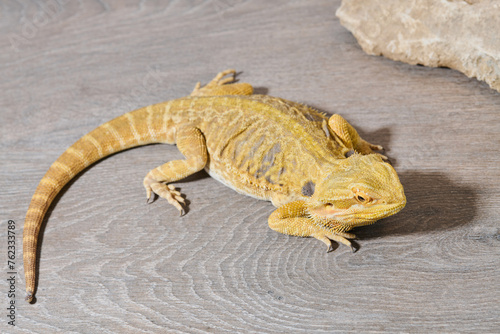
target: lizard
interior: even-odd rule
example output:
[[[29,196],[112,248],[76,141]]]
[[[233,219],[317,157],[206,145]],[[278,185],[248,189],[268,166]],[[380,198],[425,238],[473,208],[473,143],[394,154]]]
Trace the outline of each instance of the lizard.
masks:
[[[172,183],[205,169],[209,175],[240,193],[271,202],[276,208],[267,219],[270,229],[289,235],[315,238],[326,244],[328,253],[333,250],[333,241],[350,246],[355,251],[351,241],[357,237],[348,231],[355,227],[371,224],[400,211],[406,205],[406,198],[397,173],[382,154],[375,152],[383,149],[362,139],[358,133],[342,116],[335,114],[330,117],[306,105],[271,96],[254,94],[251,84],[235,82],[236,70],[221,71],[212,81],[202,87],[199,81],[190,96],[152,105],[129,112],[101,125],[82,137],[66,150],[50,167],[39,183],[31,200],[25,219],[23,234],[23,256],[26,287],[26,300],[32,303],[35,291],[38,236],[46,212],[56,196],[69,181],[90,165],[111,154],[133,147],[154,143],[175,144],[186,159],[170,161],[149,171],[143,181],[148,203],[158,196],[166,200],[184,215],[185,199]]]

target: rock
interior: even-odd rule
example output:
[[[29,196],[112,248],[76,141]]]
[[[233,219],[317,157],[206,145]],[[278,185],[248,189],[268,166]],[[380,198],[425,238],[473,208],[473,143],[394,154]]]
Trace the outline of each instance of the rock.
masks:
[[[495,0],[344,0],[336,13],[342,25],[351,31],[365,52],[372,55],[382,55],[394,60],[435,67],[448,67],[461,71],[469,77],[475,77],[486,82],[494,89],[500,92],[500,1]]]

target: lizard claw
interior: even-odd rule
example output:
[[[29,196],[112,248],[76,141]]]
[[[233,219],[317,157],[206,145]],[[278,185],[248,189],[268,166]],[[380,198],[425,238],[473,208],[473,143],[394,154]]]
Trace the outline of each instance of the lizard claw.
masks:
[[[146,204],[152,204],[155,200],[155,196],[149,196],[151,197],[147,197],[146,200]]]
[[[389,160],[390,159],[386,156],[382,154],[378,153],[376,153],[381,159],[388,162]]]

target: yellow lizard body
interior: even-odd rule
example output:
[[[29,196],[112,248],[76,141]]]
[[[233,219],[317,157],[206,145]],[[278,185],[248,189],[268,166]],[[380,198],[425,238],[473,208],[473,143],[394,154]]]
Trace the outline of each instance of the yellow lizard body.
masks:
[[[400,211],[406,202],[402,186],[393,167],[383,161],[385,157],[371,151],[382,147],[370,144],[359,137],[356,130],[337,114],[330,118],[304,105],[265,95],[252,95],[253,88],[247,83],[231,83],[235,78],[223,78],[229,74],[234,75],[235,70],[228,70],[220,73],[202,89],[198,82],[191,96],[142,108],[123,115],[100,126],[80,139],[63,153],[51,166],[38,185],[26,215],[23,238],[23,254],[28,302],[32,300],[35,293],[37,244],[39,231],[45,214],[56,195],[70,180],[89,165],[111,154],[133,147],[153,143],[175,144],[186,159],[168,162],[150,171],[144,179],[148,202],[153,193],[167,200],[183,214],[184,199],[171,183],[204,169],[214,178],[241,193],[272,202],[277,208],[270,216],[268,222],[272,229],[285,234],[314,237],[325,242],[331,251],[333,240],[349,245],[354,235],[346,232],[354,227],[369,224]]]

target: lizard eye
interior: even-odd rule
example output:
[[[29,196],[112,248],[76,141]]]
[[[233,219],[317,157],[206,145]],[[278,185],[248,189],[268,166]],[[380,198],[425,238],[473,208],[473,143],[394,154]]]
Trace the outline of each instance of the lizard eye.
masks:
[[[358,202],[362,204],[372,203],[374,201],[370,197],[364,194],[363,195],[357,194],[356,193],[355,197]]]
[[[360,203],[363,204],[372,203],[373,201],[371,197],[364,192],[360,190],[357,188],[353,188],[352,190],[354,194],[354,198]]]
[[[325,206],[328,207],[333,207],[333,204],[331,203],[325,203]]]

